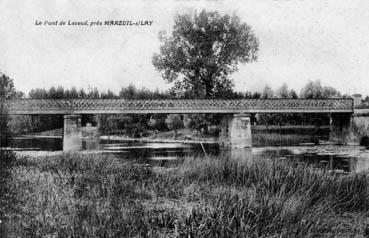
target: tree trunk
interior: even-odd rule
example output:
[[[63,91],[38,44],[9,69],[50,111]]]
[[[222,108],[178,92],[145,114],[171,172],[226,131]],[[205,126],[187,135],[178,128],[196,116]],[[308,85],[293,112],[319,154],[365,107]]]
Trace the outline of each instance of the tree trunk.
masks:
[[[177,139],[177,130],[178,129],[174,128],[174,139]]]

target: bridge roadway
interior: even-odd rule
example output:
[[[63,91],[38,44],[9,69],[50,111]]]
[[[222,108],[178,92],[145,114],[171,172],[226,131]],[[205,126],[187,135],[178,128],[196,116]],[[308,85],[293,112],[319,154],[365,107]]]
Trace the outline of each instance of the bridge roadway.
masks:
[[[182,114],[189,113],[212,113],[231,114],[254,113],[350,113],[354,113],[354,101],[350,98],[335,98],[333,99],[157,99],[139,100],[117,99],[41,99],[21,99],[9,100],[5,102],[9,114],[22,115],[61,114],[65,115],[78,114],[108,114],[131,113],[135,114],[158,113],[178,113]]]

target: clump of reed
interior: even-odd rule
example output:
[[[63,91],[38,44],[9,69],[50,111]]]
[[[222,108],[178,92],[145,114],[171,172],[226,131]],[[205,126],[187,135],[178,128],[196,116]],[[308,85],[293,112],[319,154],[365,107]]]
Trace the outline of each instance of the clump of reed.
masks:
[[[185,183],[191,183],[195,181],[216,185],[223,184],[234,187],[255,187],[259,190],[264,190],[274,194],[281,193],[290,196],[297,194],[306,194],[310,197],[312,203],[317,202],[321,199],[329,200],[330,205],[336,209],[355,210],[369,209],[369,200],[367,197],[369,190],[369,182],[367,173],[353,173],[345,176],[326,173],[319,169],[315,168],[311,165],[289,162],[291,161],[261,160],[247,160],[227,158],[222,158],[214,156],[205,158],[187,158],[183,163],[178,166],[178,172],[174,175],[179,178]]]
[[[259,125],[252,127],[253,146],[278,146],[282,145],[285,146],[289,146],[298,145],[304,143],[313,143],[318,144],[320,140],[328,140],[329,136],[329,128],[323,126],[318,128],[313,126],[281,126],[283,127],[275,126],[269,126],[268,128],[264,126]]]
[[[147,192],[142,188],[151,174],[151,170],[147,167],[127,162],[121,162],[113,156],[93,154],[89,155],[73,154],[67,154],[60,156],[56,156],[33,158],[22,158],[17,161],[17,165],[12,170],[12,189],[18,192],[21,219],[13,218],[13,222],[29,236],[94,237],[112,237],[127,231],[132,231],[134,227],[140,228],[138,220],[143,209],[137,200],[149,198]]]
[[[203,237],[233,237],[281,235],[289,234],[289,237],[298,237],[318,229],[319,225],[319,214],[329,213],[338,214],[345,212],[369,211],[368,189],[369,182],[366,174],[362,173],[343,176],[334,176],[315,169],[310,166],[296,164],[288,162],[258,161],[246,161],[223,158],[212,157],[208,158],[190,158],[184,161],[175,175],[180,178],[183,184],[191,184],[195,181],[211,186],[220,186],[228,188],[220,192],[215,189],[216,195],[208,201],[208,207],[200,206],[194,209],[184,221],[183,232],[184,236]]]

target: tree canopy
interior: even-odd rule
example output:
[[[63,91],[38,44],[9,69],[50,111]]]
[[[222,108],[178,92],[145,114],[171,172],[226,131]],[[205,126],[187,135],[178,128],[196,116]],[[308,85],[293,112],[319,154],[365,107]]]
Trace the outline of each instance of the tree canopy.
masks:
[[[341,93],[334,88],[330,86],[322,86],[320,80],[317,80],[313,81],[309,81],[302,89],[300,95],[300,97],[305,98],[326,98],[337,97],[341,97]]]
[[[10,135],[9,129],[7,123],[8,125],[8,119],[7,112],[6,108],[4,104],[4,100],[12,98],[16,96],[16,89],[15,91],[13,80],[6,75],[1,73],[0,74],[0,151],[2,146],[8,146]]]
[[[232,91],[233,83],[229,76],[232,73],[236,71],[239,63],[247,63],[257,60],[257,54],[259,43],[250,26],[242,22],[238,16],[234,15],[222,15],[217,12],[208,12],[204,10],[199,13],[178,15],[176,16],[172,34],[168,37],[165,32],[159,32],[159,40],[163,43],[160,49],[160,53],[153,56],[152,61],[156,69],[162,73],[162,77],[169,83],[174,83],[174,90],[191,92],[193,97],[222,97]]]
[[[16,92],[14,85],[13,79],[9,78],[7,75],[0,73],[0,98],[3,99],[9,99],[15,97],[17,93]]]

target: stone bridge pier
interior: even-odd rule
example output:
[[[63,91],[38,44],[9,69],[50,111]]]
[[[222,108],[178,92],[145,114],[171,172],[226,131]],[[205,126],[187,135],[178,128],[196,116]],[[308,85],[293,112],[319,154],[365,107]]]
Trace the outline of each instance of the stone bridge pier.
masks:
[[[252,147],[251,123],[251,114],[237,114],[233,115],[225,115],[221,121],[219,138],[220,146],[234,148],[245,148]]]
[[[79,115],[65,115],[64,118],[63,140],[63,151],[74,151],[81,150],[82,148],[82,142],[81,121],[81,116]]]
[[[87,123],[85,128],[81,128],[81,115],[65,115],[64,118],[63,141],[63,151],[75,151],[82,150],[83,146],[87,150],[94,150],[99,148],[99,138],[98,127],[92,127],[91,123]]]

